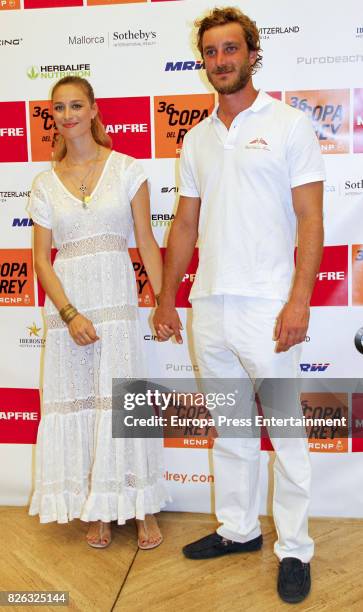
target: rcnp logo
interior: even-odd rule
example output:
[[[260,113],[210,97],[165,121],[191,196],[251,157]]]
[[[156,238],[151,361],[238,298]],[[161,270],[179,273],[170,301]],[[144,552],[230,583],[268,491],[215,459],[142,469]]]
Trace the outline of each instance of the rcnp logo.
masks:
[[[184,404],[172,405],[166,409],[165,414],[167,424],[164,428],[164,447],[169,448],[192,448],[207,449],[213,447],[214,440],[218,435],[215,427],[210,425],[213,421],[212,416],[206,406],[193,404],[193,399],[188,397],[184,402]],[[172,426],[173,421],[176,423]]]
[[[113,148],[118,151],[132,156],[136,158],[143,159],[151,158],[151,140],[150,97],[135,97],[133,98],[106,98],[98,99],[97,101],[107,133],[111,136],[113,143]]]
[[[30,133],[31,131],[31,143],[32,161],[47,161],[51,160],[52,154],[54,149],[57,132],[54,120],[52,114],[51,102],[47,100],[29,101]]]
[[[40,404],[39,391],[36,389],[26,389],[2,388],[0,391],[0,443],[10,444],[36,444],[37,432],[40,419]]]
[[[322,260],[312,296],[311,303],[312,306],[348,306],[348,245],[339,245],[337,246],[328,246],[324,248]]]
[[[348,395],[345,393],[318,393],[302,393],[301,398],[302,414],[307,419],[313,419],[313,421],[306,421],[306,429],[308,438],[309,448],[312,452],[337,453],[348,452]],[[274,450],[266,428],[263,428],[261,434],[261,450]]]
[[[14,10],[19,9],[21,8],[20,4],[20,0],[0,0],[0,11],[3,10]]]
[[[171,71],[173,72],[178,71],[187,71],[200,70],[204,68],[204,64],[202,60],[189,60],[187,61],[175,61],[177,62],[170,61],[166,62],[165,69],[163,69],[167,72]]]
[[[316,424],[311,425],[307,425],[307,431],[309,442],[309,447],[311,451],[320,452],[337,452],[339,453],[348,451],[348,395],[345,393],[301,393],[301,401],[303,413],[306,419],[317,419]],[[328,425],[329,419],[336,424]],[[321,422],[317,421],[320,419],[324,420]]]
[[[354,89],[354,102],[353,131],[353,143],[354,141],[353,147],[354,153],[363,153],[363,89]]]
[[[83,0],[24,0],[24,8],[27,9],[50,8],[56,8],[78,6],[83,6]]]
[[[301,110],[307,114],[311,119],[318,138],[320,143],[322,153],[332,154],[341,153],[349,153],[349,122],[350,108],[349,106],[350,94],[349,90],[316,90],[314,91],[304,91],[286,92],[286,102],[292,106]]]
[[[2,249],[0,252],[0,306],[34,306],[34,285],[33,270],[32,253],[31,249]]]
[[[323,372],[327,370],[327,368],[332,364],[328,363],[300,363],[300,368],[301,372]]]
[[[28,162],[26,126],[26,119],[25,102],[0,102],[0,162]]]
[[[353,306],[359,306],[363,305],[363,244],[353,244],[352,247],[352,302]]]
[[[194,95],[156,96],[154,100],[155,142],[155,150],[157,158],[172,158],[179,157],[181,150],[184,137],[188,130],[208,116],[213,110],[215,99],[213,94],[196,94]]]

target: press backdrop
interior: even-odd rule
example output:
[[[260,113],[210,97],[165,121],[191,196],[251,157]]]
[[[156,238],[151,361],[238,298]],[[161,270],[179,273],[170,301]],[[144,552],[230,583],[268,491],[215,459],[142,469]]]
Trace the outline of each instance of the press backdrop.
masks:
[[[34,445],[40,413],[39,394],[44,333],[42,307],[44,296],[33,273],[31,247],[33,229],[25,207],[34,175],[48,167],[55,133],[48,99],[51,86],[67,73],[88,77],[94,87],[104,120],[116,149],[139,158],[150,176],[153,231],[161,247],[165,246],[178,196],[178,159],[185,132],[212,111],[215,101],[192,37],[192,21],[213,5],[203,0],[151,0],[0,0],[0,308],[0,504],[27,504],[32,484]],[[304,344],[301,365],[302,375],[315,383],[315,392],[310,391],[303,397],[304,414],[348,416],[354,437],[347,439],[347,430],[320,429],[310,432],[313,475],[312,515],[363,516],[362,455],[363,397],[346,378],[361,377],[363,362],[363,236],[362,225],[363,197],[363,20],[358,16],[356,0],[293,3],[288,0],[248,0],[235,3],[258,23],[264,56],[263,68],[256,75],[254,84],[304,111],[313,122],[325,159],[327,175],[324,206],[326,237],[324,256],[312,302],[311,324]],[[209,512],[213,506],[211,441],[206,431],[196,429],[188,434],[181,429],[179,439],[165,439],[165,474],[173,500],[170,509]],[[180,346],[173,343],[157,344],[148,323],[154,298],[133,242],[129,243],[138,291],[145,351],[152,376],[180,378],[198,375],[190,339]],[[191,314],[188,296],[198,260],[196,251],[177,297],[182,321],[189,330]],[[271,453],[262,450],[261,512],[269,510]],[[333,394],[324,383],[328,378],[337,379]]]

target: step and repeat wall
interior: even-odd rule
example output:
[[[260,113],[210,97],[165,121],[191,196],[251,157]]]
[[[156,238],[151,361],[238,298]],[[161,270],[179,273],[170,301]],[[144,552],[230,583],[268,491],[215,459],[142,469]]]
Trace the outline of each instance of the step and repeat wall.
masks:
[[[212,112],[217,98],[208,83],[192,34],[193,21],[213,5],[203,0],[0,0],[0,249],[0,504],[26,504],[31,490],[34,467],[34,447],[40,415],[40,396],[43,349],[46,341],[42,311],[44,295],[33,272],[32,250],[32,223],[25,209],[34,176],[49,166],[54,140],[54,126],[49,98],[51,86],[60,78],[70,73],[88,78],[94,87],[107,131],[112,137],[114,148],[140,159],[150,178],[152,226],[161,248],[165,249],[178,198],[178,161],[185,133]],[[314,473],[311,512],[316,515],[363,517],[362,459],[363,395],[350,379],[360,377],[363,370],[363,22],[356,9],[356,0],[345,0],[344,5],[308,0],[301,5],[285,0],[238,1],[233,2],[255,20],[260,30],[264,58],[263,67],[255,77],[255,85],[306,113],[313,123],[325,160],[327,172],[324,207],[326,238],[324,254],[312,301],[311,321],[301,357],[300,372],[317,386],[304,394],[303,403],[305,416],[347,416],[352,437],[345,428],[313,428],[308,432]],[[208,512],[213,508],[212,440],[204,429],[181,429],[178,439],[165,438],[165,476],[173,500],[168,509]],[[151,377],[176,379],[198,376],[190,333],[191,308],[188,297],[199,259],[196,250],[176,298],[185,330],[185,344],[157,343],[149,324],[154,298],[133,240],[130,249],[138,293],[144,345]],[[261,512],[270,510],[272,455],[262,443]]]

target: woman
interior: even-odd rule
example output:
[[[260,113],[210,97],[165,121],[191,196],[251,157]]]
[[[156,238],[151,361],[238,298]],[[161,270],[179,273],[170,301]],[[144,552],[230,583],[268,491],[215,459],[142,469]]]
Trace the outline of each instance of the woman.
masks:
[[[139,548],[153,548],[163,541],[154,514],[164,505],[167,498],[163,483],[160,439],[112,439],[111,403],[112,378],[145,377],[134,274],[127,250],[127,242],[134,225],[135,239],[155,293],[160,292],[162,268],[160,251],[151,231],[147,180],[139,163],[130,157],[111,150],[111,141],[101,122],[91,85],[84,78],[66,77],[56,83],[52,92],[53,114],[59,134],[54,157],[55,167],[38,175],[34,183],[30,203],[30,211],[34,224],[34,255],[36,272],[47,295],[44,310],[48,329],[44,367],[43,414],[38,433],[36,483],[29,514],[39,514],[41,522],[57,521],[61,523],[77,518],[90,523],[86,541],[93,547],[106,547],[111,541],[110,520],[123,524],[128,519],[136,517]],[[52,239],[58,251],[53,268],[51,264]]]

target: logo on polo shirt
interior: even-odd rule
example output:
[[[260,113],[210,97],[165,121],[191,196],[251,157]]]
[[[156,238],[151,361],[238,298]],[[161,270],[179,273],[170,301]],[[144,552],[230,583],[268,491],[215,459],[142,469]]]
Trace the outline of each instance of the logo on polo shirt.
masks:
[[[260,137],[253,138],[244,148],[251,149],[270,150],[268,144],[264,138]]]

